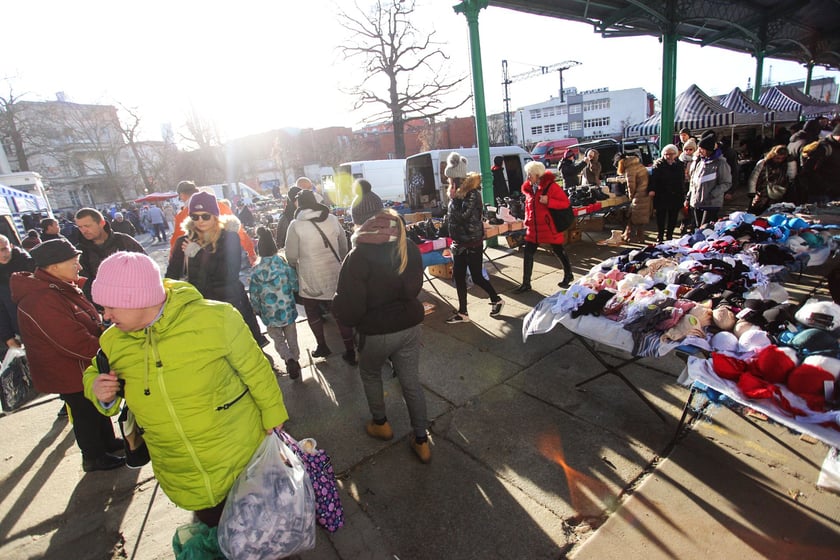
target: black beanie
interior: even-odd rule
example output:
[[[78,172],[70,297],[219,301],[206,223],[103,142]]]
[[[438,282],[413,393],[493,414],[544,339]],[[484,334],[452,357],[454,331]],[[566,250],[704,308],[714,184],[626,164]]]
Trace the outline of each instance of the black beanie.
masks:
[[[257,252],[260,257],[269,257],[277,254],[278,248],[271,233],[266,227],[259,227],[257,230],[258,237]]]
[[[699,147],[711,152],[715,150],[716,137],[714,133],[706,133],[701,139],[698,144]]]

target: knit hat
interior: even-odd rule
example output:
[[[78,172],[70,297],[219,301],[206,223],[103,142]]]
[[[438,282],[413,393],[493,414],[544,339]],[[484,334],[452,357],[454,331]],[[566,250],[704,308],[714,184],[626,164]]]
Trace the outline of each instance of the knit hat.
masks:
[[[188,205],[190,215],[197,212],[205,212],[218,217],[220,213],[216,197],[212,194],[205,192],[197,192],[190,197]]]
[[[444,175],[449,178],[458,179],[462,179],[466,177],[467,173],[467,159],[456,152],[449,153],[447,160],[447,165],[444,171]]]
[[[354,224],[360,225],[383,209],[383,204],[381,198],[373,192],[368,192],[354,198],[350,211],[351,217]]]
[[[67,239],[61,238],[43,242],[30,250],[30,254],[38,267],[42,268],[69,260],[81,254]]]
[[[258,239],[257,248],[257,252],[260,257],[269,257],[274,255],[277,253],[278,249],[270,230],[264,227],[259,227],[257,230]]]
[[[97,276],[92,285],[91,292],[93,301],[101,306],[122,309],[138,309],[160,305],[166,300],[166,296],[159,267],[153,259],[142,253],[120,251],[106,258],[99,266]]]
[[[298,186],[293,186],[288,189],[287,197],[289,201],[294,201],[301,190]]]
[[[405,226],[400,218],[387,211],[381,211],[363,222],[354,236],[356,244],[370,244],[375,245],[398,241],[401,229],[404,230]]]
[[[298,194],[295,200],[299,209],[308,209],[329,212],[329,208],[322,204],[318,203],[314,192],[310,190],[301,190]]]
[[[696,150],[697,149],[697,145],[696,141],[692,138],[689,138],[683,145],[683,149],[684,151],[687,147],[688,148]]]
[[[192,194],[198,191],[198,189],[194,182],[190,181],[180,181],[177,186],[176,191],[179,195],[182,194]]]
[[[700,140],[699,147],[706,150],[711,152],[715,150],[716,137],[714,133],[706,133]]]

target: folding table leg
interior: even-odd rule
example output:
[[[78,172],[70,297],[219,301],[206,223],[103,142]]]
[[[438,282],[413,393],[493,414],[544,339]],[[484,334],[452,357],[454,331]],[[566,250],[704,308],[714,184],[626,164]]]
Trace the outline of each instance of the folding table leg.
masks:
[[[606,362],[584,338],[576,333],[573,333],[577,339],[602,366],[607,368],[602,372],[576,384],[576,388],[588,383],[607,374],[611,374],[616,376],[621,380],[651,409],[663,422],[667,422],[666,418],[646,396],[625,376],[617,369],[626,365],[637,361],[641,357],[634,357],[621,363],[616,367]]]

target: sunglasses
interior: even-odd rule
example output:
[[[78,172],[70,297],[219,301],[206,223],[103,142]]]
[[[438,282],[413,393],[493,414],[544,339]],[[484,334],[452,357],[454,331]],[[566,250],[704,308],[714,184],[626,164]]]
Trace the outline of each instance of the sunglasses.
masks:
[[[205,221],[209,221],[214,216],[208,213],[204,213],[202,214],[190,214],[189,217],[194,221],[198,221],[200,220]]]

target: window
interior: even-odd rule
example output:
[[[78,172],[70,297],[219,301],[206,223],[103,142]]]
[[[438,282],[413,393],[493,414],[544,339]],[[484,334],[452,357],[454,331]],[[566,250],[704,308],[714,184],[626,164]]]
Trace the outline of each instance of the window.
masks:
[[[531,128],[531,135],[539,135],[543,133],[543,127],[541,126],[536,126]]]
[[[573,131],[582,129],[582,123],[579,121],[574,122],[570,123],[570,130],[574,130]]]
[[[556,125],[552,124],[548,125],[545,125],[544,130],[545,133],[552,133],[556,132]]]
[[[566,105],[556,106],[558,116],[568,114],[568,106]]]
[[[543,117],[553,117],[555,113],[555,108],[553,107],[547,107],[542,110]]]
[[[571,105],[569,108],[569,114],[578,114],[582,112],[582,108],[581,104],[574,104],[576,105]]]
[[[610,117],[603,117],[599,118],[589,119],[584,119],[583,124],[584,128],[598,128],[602,127],[609,126],[610,122]]]
[[[529,111],[530,117],[532,119],[537,119],[542,118],[541,109],[533,109]]]
[[[602,98],[594,100],[583,102],[583,111],[590,111],[602,109],[610,109],[610,98]]]
[[[557,126],[557,130],[560,131],[568,131],[569,129],[569,123],[559,123]]]
[[[71,201],[71,205],[77,208],[79,208],[83,206],[81,200],[77,191],[73,190],[68,193]]]

